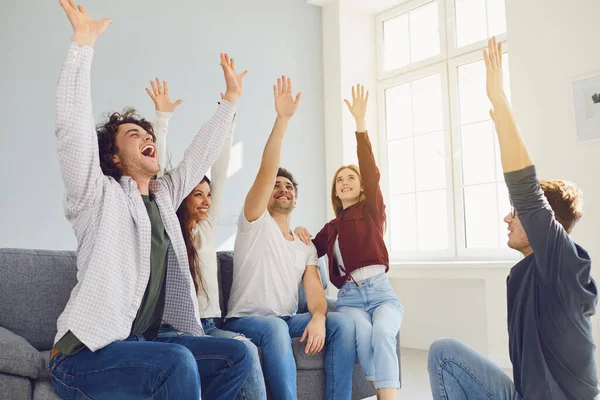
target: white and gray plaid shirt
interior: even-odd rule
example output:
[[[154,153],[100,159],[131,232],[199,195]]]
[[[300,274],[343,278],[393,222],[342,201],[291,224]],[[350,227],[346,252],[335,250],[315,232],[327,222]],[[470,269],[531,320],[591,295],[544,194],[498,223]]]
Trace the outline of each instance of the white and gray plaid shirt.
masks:
[[[129,334],[145,291],[150,273],[151,227],[148,215],[136,183],[129,177],[123,177],[119,182],[103,174],[100,167],[98,145],[92,110],[90,75],[93,52],[92,48],[71,43],[66,61],[60,75],[57,90],[57,143],[61,172],[65,187],[65,214],[72,225],[77,239],[77,283],[63,312],[58,320],[55,343],[69,330],[93,352],[113,342],[125,339]],[[231,131],[235,112],[234,104],[222,101],[215,114],[201,129],[186,152],[180,165],[150,184],[150,191],[154,196],[170,241],[166,279],[166,298],[163,321],[172,325],[178,330],[194,335],[203,334],[193,282],[190,275],[186,250],[175,210],[198,183],[217,158],[227,134]]]

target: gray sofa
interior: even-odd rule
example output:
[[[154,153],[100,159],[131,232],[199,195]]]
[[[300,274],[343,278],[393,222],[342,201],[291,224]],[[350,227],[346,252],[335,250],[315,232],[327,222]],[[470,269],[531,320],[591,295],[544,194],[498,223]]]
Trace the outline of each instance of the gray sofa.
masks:
[[[52,346],[56,330],[56,321],[68,301],[71,290],[75,286],[77,273],[75,252],[19,249],[0,249],[0,399],[21,400],[31,399],[40,400],[59,400],[52,388],[48,366],[49,352]],[[302,400],[323,399],[325,385],[324,360],[322,353],[314,356],[306,356],[302,350],[303,346],[295,339],[293,343],[297,366],[298,398]],[[221,294],[221,306],[225,313],[230,290],[233,271],[233,254],[225,252],[219,254],[219,274]],[[354,366],[353,389],[353,399],[361,399],[376,394],[361,371],[358,363]],[[400,360],[399,343],[398,356]]]

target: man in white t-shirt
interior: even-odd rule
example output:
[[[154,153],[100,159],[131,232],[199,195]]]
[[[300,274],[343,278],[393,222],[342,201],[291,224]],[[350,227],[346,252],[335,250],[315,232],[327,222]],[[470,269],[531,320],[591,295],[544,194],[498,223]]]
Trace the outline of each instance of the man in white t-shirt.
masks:
[[[355,361],[355,325],[350,319],[339,313],[327,313],[327,304],[317,267],[317,251],[312,243],[308,246],[299,240],[290,229],[290,217],[296,203],[297,185],[291,173],[279,167],[282,142],[289,120],[297,109],[301,94],[293,98],[291,80],[282,76],[274,87],[275,104],[277,115],[274,127],[265,147],[259,172],[247,196],[239,221],[235,249],[233,282],[228,307],[226,329],[242,333],[263,349],[263,363],[265,379],[274,397],[279,400],[296,399],[296,366],[291,344],[291,337],[301,337],[301,342],[306,343],[305,354],[313,355],[325,348],[326,400],[351,400],[352,386],[352,374]],[[305,288],[309,313],[297,314],[298,302],[298,289],[301,282]]]

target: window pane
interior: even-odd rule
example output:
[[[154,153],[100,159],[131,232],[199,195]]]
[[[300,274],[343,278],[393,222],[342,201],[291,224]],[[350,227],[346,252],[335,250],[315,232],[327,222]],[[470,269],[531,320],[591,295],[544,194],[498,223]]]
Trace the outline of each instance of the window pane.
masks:
[[[412,136],[412,112],[410,83],[408,83],[391,88],[385,90],[386,112],[386,124],[387,140],[393,140]]]
[[[488,33],[488,37],[499,35],[506,32],[506,23],[505,0],[487,0]]]
[[[414,193],[409,195],[391,196],[390,201],[390,206],[391,210],[390,217],[391,243],[392,251],[399,252],[416,251],[417,247],[416,224],[416,206]]]
[[[498,213],[499,235],[499,247],[508,248],[507,244],[508,238],[507,224],[503,220],[510,211],[510,203],[508,191],[506,184],[503,182],[497,184],[498,202]]]
[[[457,47],[461,47],[487,38],[486,7],[485,0],[455,0],[456,26]]]
[[[410,62],[409,25],[408,20],[408,14],[404,14],[383,22],[384,57],[384,70],[388,71],[408,65]]]
[[[499,148],[499,144],[497,134],[495,128],[493,128],[494,147],[495,155],[495,159],[496,167],[495,165],[496,175],[496,180],[500,182],[504,182],[504,176],[501,159],[501,156]]]
[[[484,60],[463,65],[458,68],[459,102],[460,114],[460,123],[461,125],[488,120],[489,116],[490,103],[487,97],[486,90],[486,74]]]
[[[410,44],[411,62],[417,62],[434,56],[440,54],[440,45],[439,22],[438,7],[437,0],[411,11],[409,16],[410,22]]]
[[[496,179],[495,158],[494,153],[495,149],[494,144],[494,134],[491,121],[488,121],[480,123],[461,126],[462,165],[463,181],[463,185],[470,185],[484,183],[493,183]]]
[[[413,138],[408,138],[388,143],[388,170],[390,194],[410,193],[415,191],[414,161]]]
[[[424,78],[413,81],[412,85],[414,126],[414,134],[426,133],[443,130],[443,119],[442,96],[441,78],[440,74],[435,74]]]
[[[448,248],[448,219],[447,208],[448,200],[446,190],[433,191],[421,193],[417,193],[417,198],[418,244],[419,250],[444,250]]]
[[[445,153],[444,132],[440,131],[434,133],[421,135],[414,138],[415,152],[416,190],[421,191],[446,188],[446,166]]]
[[[489,184],[466,187],[464,189],[464,194],[465,202],[464,207],[465,211],[466,239],[467,248],[497,247],[498,237],[498,226],[496,184]]]

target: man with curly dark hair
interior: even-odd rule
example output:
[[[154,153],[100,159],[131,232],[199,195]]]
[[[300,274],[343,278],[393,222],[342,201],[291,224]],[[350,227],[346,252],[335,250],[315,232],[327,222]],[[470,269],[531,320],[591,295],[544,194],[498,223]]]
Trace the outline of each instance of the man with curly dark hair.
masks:
[[[180,164],[158,179],[159,161],[152,125],[131,110],[111,114],[107,122],[95,129],[91,104],[90,73],[95,41],[111,21],[107,19],[97,21],[90,17],[82,6],[75,6],[72,0],[59,0],[75,31],[58,83],[56,133],[61,172],[65,186],[65,213],[72,225],[78,241],[77,262],[77,283],[63,312],[57,322],[57,333],[49,364],[54,388],[62,398],[127,399],[234,399],[252,369],[252,360],[244,343],[237,340],[204,336],[184,242],[175,211],[216,159],[232,125],[244,74],[235,74],[233,58],[220,54],[226,85],[226,92],[214,116],[204,124],[186,152]]]

